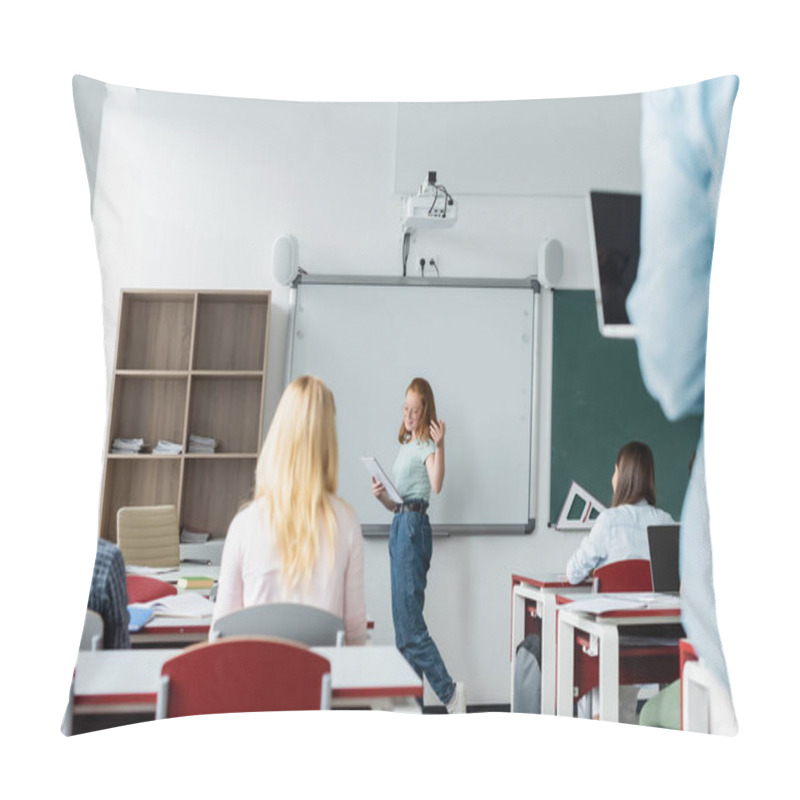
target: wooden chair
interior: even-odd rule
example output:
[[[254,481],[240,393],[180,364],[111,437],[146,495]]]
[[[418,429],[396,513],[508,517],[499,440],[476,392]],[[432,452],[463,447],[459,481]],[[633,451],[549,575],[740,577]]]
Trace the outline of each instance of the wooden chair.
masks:
[[[308,646],[341,646],[344,642],[344,623],[342,618],[318,607],[295,603],[268,603],[243,608],[219,618],[215,623],[210,634],[211,642],[223,637],[256,635],[271,636],[302,643]]]
[[[145,603],[158,598],[167,596],[177,594],[177,587],[153,577],[136,575],[127,575],[126,580],[128,599],[128,603]]]
[[[98,613],[90,609],[87,609],[79,649],[82,650],[96,650],[103,649],[104,623],[102,616]]]
[[[134,565],[154,567],[178,567],[180,562],[179,533],[179,524],[176,507],[171,504],[161,506],[132,506],[119,508],[117,515],[117,543],[122,553],[126,565]]]
[[[594,570],[593,581],[593,592],[649,592],[653,591],[650,561],[646,559],[628,559],[603,565]]]
[[[163,664],[156,706],[156,719],[189,715],[261,711],[328,710],[331,706],[330,662],[302,645],[268,637],[232,637],[219,641],[202,643],[190,647]]]

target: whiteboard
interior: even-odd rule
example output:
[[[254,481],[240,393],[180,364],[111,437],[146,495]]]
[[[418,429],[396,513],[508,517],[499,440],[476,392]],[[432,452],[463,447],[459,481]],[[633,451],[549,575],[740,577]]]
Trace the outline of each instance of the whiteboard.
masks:
[[[339,494],[354,507],[366,533],[387,533],[392,515],[372,495],[370,477],[359,459],[374,455],[390,473],[399,447],[398,437],[406,388],[414,377],[425,377],[433,387],[438,417],[446,422],[444,487],[440,495],[432,495],[429,515],[435,532],[527,532],[532,528],[531,489],[531,455],[532,421],[535,417],[533,382],[536,281],[475,281],[415,279],[311,278],[304,276],[295,284],[287,354],[287,382],[307,373],[321,378],[333,392],[336,404],[339,451]]]

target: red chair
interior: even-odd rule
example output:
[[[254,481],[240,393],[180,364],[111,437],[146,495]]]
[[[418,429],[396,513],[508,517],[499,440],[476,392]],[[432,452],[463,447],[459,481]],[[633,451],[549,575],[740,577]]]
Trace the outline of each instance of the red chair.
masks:
[[[303,645],[269,637],[231,637],[208,643],[201,643],[190,647],[163,664],[156,708],[156,719],[189,715],[259,711],[281,711],[330,709],[331,702],[330,662]]]
[[[127,575],[126,580],[128,599],[128,604],[137,603],[145,603],[165,596],[177,594],[177,588],[166,582],[149,576],[131,575]]]
[[[687,730],[684,721],[684,705],[683,701],[684,691],[684,678],[683,680],[684,667],[687,662],[695,661],[699,660],[694,648],[688,639],[680,639],[679,646],[680,659],[681,701],[681,707],[680,722],[681,730]]]
[[[649,634],[664,636],[669,634],[664,628],[641,626],[638,631],[620,636],[619,685],[637,685],[645,683],[668,684],[680,675],[678,644],[666,638],[661,644],[651,638],[637,642],[637,632],[640,637]],[[650,562],[646,559],[629,559],[603,565],[595,569],[593,592],[653,592]],[[578,633],[575,642],[575,682],[576,700],[599,685],[597,658],[588,654],[591,644],[589,636]]]
[[[628,559],[603,565],[594,570],[594,581],[593,592],[652,592],[653,588],[650,561],[646,559]]]

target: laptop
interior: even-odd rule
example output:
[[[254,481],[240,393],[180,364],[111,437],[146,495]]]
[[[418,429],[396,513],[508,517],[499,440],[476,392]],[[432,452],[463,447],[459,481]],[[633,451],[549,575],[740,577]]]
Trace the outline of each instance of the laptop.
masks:
[[[679,538],[680,526],[677,524],[648,526],[647,531],[650,556],[651,574],[654,593],[658,592],[678,595],[680,588],[679,555]]]

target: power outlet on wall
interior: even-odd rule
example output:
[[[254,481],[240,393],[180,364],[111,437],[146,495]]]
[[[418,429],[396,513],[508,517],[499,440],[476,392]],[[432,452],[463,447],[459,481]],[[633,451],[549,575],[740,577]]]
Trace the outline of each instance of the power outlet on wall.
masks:
[[[438,253],[426,252],[417,257],[416,262],[416,271],[419,276],[430,277],[437,277],[441,269],[441,265]]]

